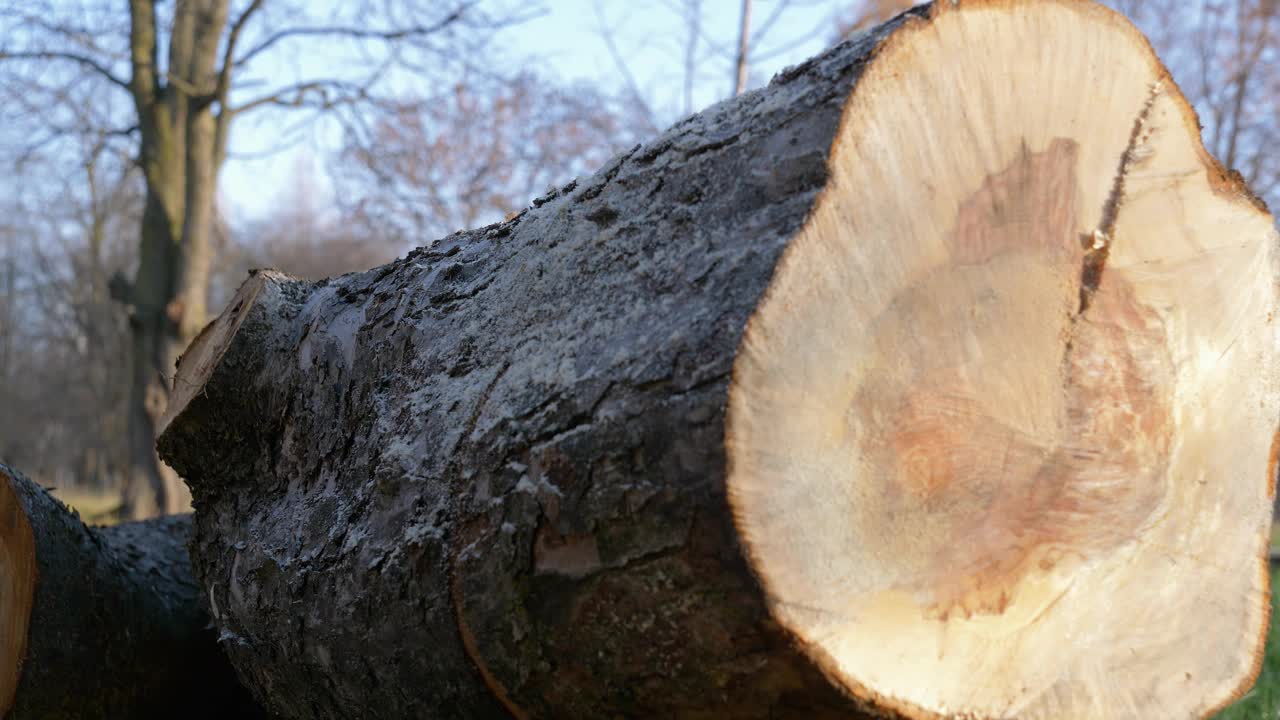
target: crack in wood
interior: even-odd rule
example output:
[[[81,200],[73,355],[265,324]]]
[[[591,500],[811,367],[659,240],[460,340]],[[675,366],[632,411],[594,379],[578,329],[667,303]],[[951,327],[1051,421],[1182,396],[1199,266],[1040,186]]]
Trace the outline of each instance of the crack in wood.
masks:
[[[1099,288],[1113,242],[1115,229],[1125,192],[1125,178],[1135,157],[1147,158],[1151,152],[1144,148],[1138,153],[1142,133],[1155,102],[1163,90],[1163,81],[1157,81],[1150,86],[1147,98],[1134,121],[1127,144],[1121,155],[1111,189],[1103,206],[1098,226],[1090,233],[1081,234],[1080,241],[1085,253],[1082,261],[1081,278],[1077,311],[1071,317],[1064,348],[1062,366],[1066,374],[1074,344],[1074,331],[1083,315],[1089,308],[1093,297]]]
[[[1139,151],[1142,134],[1155,101],[1163,90],[1163,81],[1157,81],[1151,85],[1147,99],[1134,121],[1126,147],[1121,155],[1111,189],[1102,209],[1100,222],[1093,232],[1081,236],[1081,243],[1085,253],[1082,265],[1079,303],[1076,319],[1087,310],[1094,294],[1100,284],[1112,244],[1112,240],[1125,192],[1125,180],[1131,165],[1140,155],[1145,158],[1149,153]]]

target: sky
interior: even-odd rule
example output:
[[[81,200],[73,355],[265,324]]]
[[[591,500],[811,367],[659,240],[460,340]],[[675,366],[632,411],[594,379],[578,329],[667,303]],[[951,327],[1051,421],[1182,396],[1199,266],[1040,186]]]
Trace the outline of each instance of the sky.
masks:
[[[686,27],[675,10],[679,0],[543,0],[544,12],[525,23],[503,30],[493,41],[513,71],[526,65],[565,82],[590,81],[610,90],[624,87],[624,77],[603,39],[602,27],[609,29],[616,47],[643,93],[654,100],[665,122],[684,116],[683,57]],[[317,206],[325,207],[333,192],[324,169],[341,138],[340,131],[334,123],[316,122],[288,136],[292,139],[280,149],[283,117],[278,112],[263,119],[240,118],[232,130],[230,157],[221,175],[220,190],[222,207],[233,224],[265,216],[276,202],[298,185],[297,176],[301,172]],[[767,83],[774,74],[821,51],[834,37],[834,16],[854,3],[850,0],[754,0],[752,13],[753,27],[758,31],[782,1],[786,6],[764,36],[750,74],[752,87]],[[703,0],[701,56],[693,85],[692,111],[697,111],[728,95],[732,87],[731,56],[739,28],[742,0]],[[303,71],[292,65],[267,69],[285,75]]]

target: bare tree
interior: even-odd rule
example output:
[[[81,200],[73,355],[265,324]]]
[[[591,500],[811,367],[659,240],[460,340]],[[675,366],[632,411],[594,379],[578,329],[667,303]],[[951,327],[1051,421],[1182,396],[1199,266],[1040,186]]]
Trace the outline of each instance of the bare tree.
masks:
[[[460,229],[502,219],[504,215],[527,206],[533,196],[604,163],[615,152],[633,142],[643,131],[627,124],[624,112],[615,110],[608,99],[589,86],[556,87],[527,72],[507,81],[461,83],[449,90],[413,103],[404,103],[364,134],[350,133],[336,176],[353,217],[370,227],[370,234],[392,235],[421,242]]]
[[[880,24],[917,4],[912,0],[862,0],[851,5],[836,17],[836,39],[842,39]]]
[[[312,157],[304,157],[296,162],[291,182],[274,196],[271,211],[264,216],[238,225],[220,228],[226,236],[223,240],[222,259],[215,271],[212,294],[221,301],[228,300],[245,279],[247,271],[256,268],[276,268],[296,277],[319,279],[367,269],[390,261],[404,247],[392,235],[382,232],[365,218],[352,216],[342,202],[330,208],[318,201],[325,194],[315,181],[317,171]]]
[[[1275,0],[1112,0],[1111,5],[1127,15],[1148,35],[1186,96],[1194,103],[1203,126],[1203,136],[1209,150],[1228,168],[1240,174],[1255,192],[1273,208],[1280,204],[1280,157],[1274,150],[1280,143],[1280,4]]]
[[[739,95],[747,89],[749,54],[751,38],[750,33],[750,18],[752,4],[751,0],[742,0],[742,4],[739,37],[735,62],[735,73],[733,95]]]
[[[84,136],[83,154],[30,159],[30,164],[60,168],[58,183],[32,181],[7,189],[4,209],[10,220],[3,237],[6,307],[0,309],[0,395],[6,407],[23,407],[22,422],[6,422],[0,430],[2,456],[29,464],[46,484],[113,484],[126,466],[126,405],[129,371],[127,356],[128,331],[123,309],[109,298],[107,279],[112,272],[130,268],[136,261],[136,227],[141,215],[142,199],[133,163],[98,137]]]
[[[17,373],[15,352],[18,346],[18,324],[17,319],[19,302],[17,284],[17,261],[12,251],[12,230],[7,227],[0,227],[3,238],[0,247],[4,252],[0,256],[0,407],[19,407],[19,400],[14,390]],[[11,413],[0,413],[0,457],[9,458],[14,450],[16,420]]]
[[[724,8],[728,3],[707,4],[702,0],[653,0],[629,5],[621,14],[605,11],[614,7],[597,0],[595,10],[599,33],[621,82],[621,94],[638,120],[653,134],[679,114],[689,114],[695,110],[694,90],[713,78],[717,87],[724,73],[729,76],[728,93],[712,99],[741,94],[761,79],[752,75],[753,70],[796,49],[816,36],[823,37],[830,24],[830,0],[741,0],[731,38],[725,34],[731,30],[723,21],[727,14],[717,16],[718,22],[707,22],[708,8]],[[646,88],[636,73],[638,56],[649,51],[656,51],[678,60],[682,91],[681,102],[675,112],[667,108],[667,82],[677,73],[662,71],[663,88]],[[639,36],[626,31],[633,13],[658,13],[670,19],[672,25],[682,30],[657,37]],[[799,32],[785,28],[783,20],[807,17],[818,20],[813,26]],[[763,20],[756,26],[753,19],[758,9]]]
[[[465,46],[498,24],[469,0],[347,3],[322,14],[303,4],[272,0],[130,0],[126,11],[102,0],[39,2],[10,0],[0,6],[0,92],[11,103],[11,117],[32,130],[22,138],[23,154],[87,132],[102,134],[129,149],[140,168],[145,191],[137,267],[131,280],[115,279],[112,294],[130,309],[132,369],[129,411],[129,465],[126,484],[128,511],[134,517],[182,509],[190,498],[180,480],[157,460],[153,448],[155,425],[168,401],[167,381],[178,355],[205,323],[218,174],[225,161],[233,122],[252,112],[287,109],[307,114],[364,112],[376,108],[397,69],[439,73],[463,64]],[[127,99],[127,107],[87,116],[80,111],[91,91],[114,91]],[[283,62],[309,53],[330,58],[322,64],[298,62],[299,73],[281,72]]]
[[[695,111],[693,98],[694,82],[696,75],[696,66],[699,60],[698,52],[702,33],[703,0],[685,0],[681,5],[686,33],[683,60],[683,107],[682,112],[687,115]]]

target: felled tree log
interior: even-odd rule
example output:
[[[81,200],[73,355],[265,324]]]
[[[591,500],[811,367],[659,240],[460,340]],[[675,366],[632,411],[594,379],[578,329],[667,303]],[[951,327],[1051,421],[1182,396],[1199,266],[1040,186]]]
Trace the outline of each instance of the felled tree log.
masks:
[[[183,717],[257,717],[259,713],[219,648],[199,588],[193,580],[185,544],[191,532],[191,516],[176,516],[103,528],[87,528],[73,512],[17,472],[0,463],[0,634],[0,717],[19,719]]]
[[[257,273],[182,358],[160,451],[189,480],[198,506],[193,562],[242,678],[272,710],[289,717],[847,717],[851,706],[827,685],[884,711],[911,718],[1202,717],[1241,693],[1256,675],[1266,620],[1266,563],[1277,417],[1277,235],[1264,208],[1202,149],[1194,114],[1143,38],[1117,14],[1086,2],[948,0],[913,11],[777,78],[768,88],[710,108],[505,223],[454,235],[380,269],[310,285],[270,271]]]

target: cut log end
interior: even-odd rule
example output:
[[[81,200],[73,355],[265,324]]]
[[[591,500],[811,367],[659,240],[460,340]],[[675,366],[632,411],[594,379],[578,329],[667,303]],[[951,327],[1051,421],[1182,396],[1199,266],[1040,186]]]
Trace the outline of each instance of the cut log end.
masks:
[[[192,487],[202,478],[218,478],[220,483],[252,474],[253,454],[275,427],[263,418],[279,417],[275,394],[254,384],[271,367],[298,361],[290,354],[295,348],[298,333],[286,322],[296,316],[311,292],[311,285],[273,269],[253,270],[221,314],[198,335],[178,361],[167,410],[158,425],[157,446],[162,455],[181,458],[199,450],[207,464],[219,471],[201,472],[180,462],[172,465]]]
[[[0,632],[0,716],[4,716],[13,705],[25,652],[36,579],[36,561],[34,537],[30,523],[12,485],[15,480],[0,466]]]
[[[1266,626],[1272,447],[1280,412],[1275,351],[1277,238],[1269,215],[1203,150],[1194,114],[1144,39],[1122,17],[1089,3],[944,2],[887,40],[855,91],[830,160],[832,181],[785,256],[748,327],[735,365],[728,412],[729,491],[739,530],[777,617],[831,676],[856,693],[913,717],[1108,717],[1138,708],[1149,717],[1205,716],[1243,692],[1256,676]]]
[[[192,574],[186,548],[191,528],[191,516],[174,516],[101,528],[85,527],[79,516],[19,472],[0,463],[0,718],[25,719],[152,717],[168,714],[200,693],[207,694],[198,706],[184,707],[183,714],[192,717],[260,717],[217,645]]]
[[[179,358],[169,402],[165,414],[158,425],[157,435],[161,435],[177,415],[187,408],[193,399],[202,393],[210,376],[228,349],[230,342],[249,315],[249,309],[254,306],[264,287],[273,280],[292,280],[283,274],[273,270],[255,270],[240,287],[223,312],[206,326]]]

